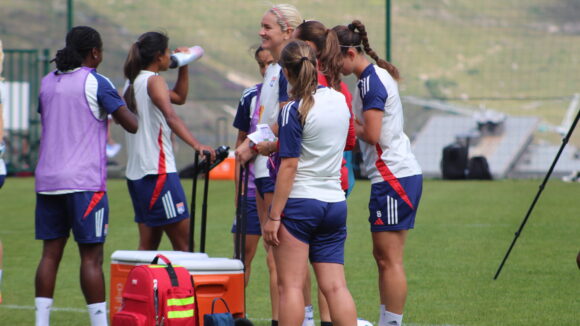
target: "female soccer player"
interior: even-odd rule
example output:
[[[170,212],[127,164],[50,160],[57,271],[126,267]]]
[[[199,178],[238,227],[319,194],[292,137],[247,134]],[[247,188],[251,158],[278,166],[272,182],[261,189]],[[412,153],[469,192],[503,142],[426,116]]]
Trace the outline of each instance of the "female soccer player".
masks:
[[[57,70],[46,75],[42,80],[39,98],[39,112],[41,116],[42,131],[38,163],[35,174],[37,198],[36,211],[36,238],[44,241],[42,255],[36,274],[36,325],[49,325],[49,318],[58,267],[71,229],[78,244],[81,260],[80,277],[81,287],[87,303],[92,325],[107,325],[104,278],[102,270],[103,247],[108,227],[108,204],[106,192],[106,166],[107,114],[111,114],[128,132],[135,133],[137,129],[137,119],[128,109],[109,80],[95,71],[103,59],[102,43],[99,33],[90,27],[78,26],[70,30],[66,37],[66,46],[57,52],[55,59]]]
[[[320,21],[306,21],[297,27],[293,35],[295,39],[304,41],[313,48],[316,54],[318,64],[317,68],[318,72],[318,84],[330,87],[342,93],[350,112],[349,129],[344,151],[350,151],[354,148],[356,141],[354,126],[354,120],[351,107],[352,97],[347,85],[341,81],[342,58],[337,37],[335,32],[326,28]],[[321,321],[321,326],[327,326],[331,325],[330,315],[326,301],[320,290],[318,292],[318,303]],[[346,161],[343,157],[341,171],[341,186],[347,196],[353,184],[349,184],[349,173],[354,173],[346,168]],[[310,279],[308,276],[308,285]]]
[[[353,106],[356,117],[355,126],[364,161],[364,168],[372,183],[371,193],[369,205],[371,230],[373,242],[373,253],[379,270],[380,312],[379,326],[401,325],[403,310],[407,293],[407,286],[403,263],[403,250],[408,231],[414,227],[414,222],[422,191],[422,172],[411,150],[410,141],[403,131],[403,113],[397,85],[399,74],[397,69],[391,64],[378,58],[377,54],[370,48],[365,27],[360,21],[356,20],[347,26],[338,26],[333,28],[337,33],[343,56],[343,74],[348,75],[354,73],[358,79],[357,86],[358,90],[353,102]],[[376,61],[377,65],[370,64],[362,49]]]
[[[261,46],[270,52],[275,63],[269,66],[266,70],[260,96],[259,117],[258,123],[274,126],[276,122],[282,104],[288,101],[287,82],[277,61],[284,46],[291,38],[295,29],[302,21],[301,13],[293,6],[285,3],[271,6],[262,17],[259,35],[261,39]],[[262,227],[267,219],[268,209],[271,203],[274,190],[274,182],[270,177],[267,167],[268,156],[258,155],[250,150],[249,139],[236,149],[236,154],[242,163],[250,158],[255,157],[254,166],[255,182],[257,192],[256,201]],[[272,326],[276,326],[278,322],[278,307],[276,267],[269,247],[267,260],[270,277],[270,289],[272,309]]]
[[[126,174],[129,189],[139,230],[139,250],[157,250],[163,233],[167,234],[174,250],[188,251],[189,218],[184,191],[178,178],[171,140],[172,131],[196,151],[208,150],[214,160],[216,155],[213,149],[198,142],[174,110],[172,104],[185,104],[188,91],[188,65],[179,68],[178,78],[173,90],[169,90],[165,80],[158,72],[168,70],[170,62],[170,55],[167,36],[157,32],[148,32],[141,35],[138,40],[132,45],[125,63],[124,70],[125,76],[128,80],[124,93],[124,97],[130,110],[136,112],[141,126],[136,134],[127,134],[128,160]],[[185,47],[176,51],[187,51]]]
[[[278,274],[279,293],[280,321],[281,325],[300,325],[303,319],[303,289],[306,279],[308,258],[313,265],[319,286],[328,301],[332,322],[337,325],[356,325],[356,308],[347,287],[344,272],[344,242],[346,238],[346,218],[347,210],[344,191],[340,187],[340,167],[347,134],[350,115],[343,95],[330,88],[318,86],[315,52],[303,41],[292,41],[283,50],[280,60],[292,88],[291,95],[294,100],[285,105],[278,118],[280,152],[281,160],[272,204],[264,230],[264,238],[273,247]]]
[[[256,191],[254,181],[254,166],[253,162],[249,162],[247,172],[249,173],[247,197],[247,221],[245,257],[245,285],[247,286],[250,277],[251,267],[251,263],[255,255],[261,233],[261,227],[256,204]],[[233,126],[238,129],[238,134],[236,142],[236,147],[240,146],[246,139],[248,134],[254,132],[259,118],[260,111],[258,106],[262,84],[262,82],[243,91],[234,121]],[[258,64],[260,73],[263,79],[267,67],[274,62],[270,52],[259,46],[254,53],[254,57]],[[238,181],[239,162],[236,162],[236,182]],[[235,233],[237,229],[235,221],[231,232]],[[236,183],[236,193],[239,188]]]

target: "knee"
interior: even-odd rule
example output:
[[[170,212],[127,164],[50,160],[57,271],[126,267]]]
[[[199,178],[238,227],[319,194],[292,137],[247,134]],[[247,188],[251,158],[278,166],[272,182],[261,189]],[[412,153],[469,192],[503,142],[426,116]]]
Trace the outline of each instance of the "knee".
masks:
[[[331,282],[320,284],[319,282],[319,286],[321,291],[324,295],[326,298],[330,298],[342,295],[343,291],[347,290],[346,284],[345,282],[335,281],[336,282]]]
[[[376,261],[377,265],[380,270],[385,270],[402,267],[403,263],[402,258],[393,257],[393,255],[389,255],[388,253],[384,251],[379,249],[375,249],[374,251],[373,249],[373,255]]]

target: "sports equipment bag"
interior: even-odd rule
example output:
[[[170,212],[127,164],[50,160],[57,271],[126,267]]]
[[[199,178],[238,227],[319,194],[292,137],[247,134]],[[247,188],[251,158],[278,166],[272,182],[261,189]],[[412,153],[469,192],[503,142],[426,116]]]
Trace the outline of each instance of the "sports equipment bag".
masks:
[[[489,165],[487,159],[483,156],[475,156],[470,159],[468,165],[468,172],[467,177],[468,179],[483,180],[492,180],[493,178],[490,172]]]
[[[465,179],[466,177],[468,165],[468,147],[456,143],[454,143],[447,146],[443,149],[441,164],[442,175],[443,179]]]
[[[123,308],[112,317],[112,326],[198,326],[198,312],[193,283],[191,276],[185,268],[172,265],[170,261],[165,256],[158,254],[150,265],[140,265],[133,268],[129,274],[122,294],[123,300]],[[164,261],[166,265],[157,264],[159,258]]]

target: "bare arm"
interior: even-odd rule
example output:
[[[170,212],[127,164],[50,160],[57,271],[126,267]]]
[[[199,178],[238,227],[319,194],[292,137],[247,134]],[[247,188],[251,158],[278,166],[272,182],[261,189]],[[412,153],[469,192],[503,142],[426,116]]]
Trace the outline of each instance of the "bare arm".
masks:
[[[276,181],[275,189],[268,220],[264,228],[264,238],[267,243],[276,247],[279,243],[278,235],[277,235],[280,225],[281,214],[285,206],[293,186],[294,180],[296,174],[299,158],[282,158]]]
[[[189,87],[189,82],[188,65],[184,65],[178,69],[178,76],[177,81],[174,87],[170,92],[171,103],[179,105],[183,105],[186,101]],[[176,48],[175,52],[182,52],[189,53],[189,49],[186,47],[181,47],[177,49]]]
[[[193,135],[181,119],[176,113],[170,101],[170,92],[168,92],[166,84],[162,76],[153,76],[148,79],[148,93],[154,104],[163,114],[169,126],[173,132],[187,144],[194,149],[200,152],[206,150],[211,153],[211,159],[215,161],[215,152],[211,147],[201,144]]]
[[[360,120],[355,120],[355,124],[356,136],[372,146],[378,143],[380,139],[382,125],[383,111],[375,109],[370,109],[363,112],[364,124],[359,121]]]
[[[138,120],[136,115],[132,112],[125,106],[122,106],[112,113],[114,120],[119,124],[128,132],[133,134],[137,132],[138,128]]]

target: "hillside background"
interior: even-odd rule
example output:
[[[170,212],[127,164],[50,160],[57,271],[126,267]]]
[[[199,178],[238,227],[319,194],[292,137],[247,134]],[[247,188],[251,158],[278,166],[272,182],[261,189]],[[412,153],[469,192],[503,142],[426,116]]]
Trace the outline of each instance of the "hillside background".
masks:
[[[514,115],[538,116],[546,126],[560,125],[573,95],[580,90],[580,2],[573,0],[492,0],[487,1],[453,0],[401,0],[391,2],[391,61],[400,69],[403,79],[400,84],[401,95],[432,99],[471,108],[488,108]],[[119,0],[88,1],[76,0],[74,8],[74,23],[93,26],[101,32],[105,46],[105,60],[99,69],[120,88],[123,84],[122,67],[128,48],[142,32],[159,29],[169,34],[171,47],[186,45],[200,45],[206,49],[205,57],[191,66],[190,101],[179,110],[184,119],[202,140],[212,145],[234,142],[235,133],[230,127],[241,90],[260,80],[250,48],[259,43],[259,22],[269,3],[261,0],[237,1],[213,0],[206,1],[176,0],[155,1]],[[49,48],[52,55],[63,46],[66,29],[66,0],[2,0],[0,16],[0,36],[6,48]],[[358,1],[289,1],[302,11],[303,18],[320,20],[329,27],[347,23],[356,18],[366,24],[372,47],[384,58],[386,51],[385,1],[372,0]],[[412,136],[432,112],[419,107],[406,105],[407,130]],[[539,131],[537,139],[559,144],[560,136]],[[163,74],[171,82],[176,73],[169,71]],[[115,137],[122,141],[122,131],[114,130]],[[576,134],[573,143],[580,144],[579,138]],[[345,80],[352,85],[354,80],[350,77]]]

